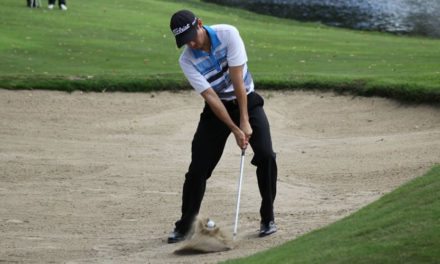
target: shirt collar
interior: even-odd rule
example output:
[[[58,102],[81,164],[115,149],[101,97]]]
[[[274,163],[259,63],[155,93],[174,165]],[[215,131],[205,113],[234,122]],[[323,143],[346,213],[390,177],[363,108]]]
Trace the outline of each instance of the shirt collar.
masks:
[[[221,43],[214,29],[208,26],[203,26],[204,28],[207,32],[210,38],[211,44],[211,53],[219,46],[220,46]],[[196,58],[198,58],[209,55],[210,54],[202,50],[190,49],[192,50],[195,57]]]

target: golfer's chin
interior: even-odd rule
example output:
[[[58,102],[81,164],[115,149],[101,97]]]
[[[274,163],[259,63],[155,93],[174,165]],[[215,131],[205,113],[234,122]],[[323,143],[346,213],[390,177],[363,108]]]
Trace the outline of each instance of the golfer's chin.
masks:
[[[201,47],[197,45],[193,45],[187,44],[188,47],[192,49],[199,50],[201,50]]]

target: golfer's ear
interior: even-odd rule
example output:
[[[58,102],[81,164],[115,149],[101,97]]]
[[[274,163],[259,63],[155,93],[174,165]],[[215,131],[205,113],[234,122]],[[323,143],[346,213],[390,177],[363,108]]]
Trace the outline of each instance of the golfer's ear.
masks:
[[[203,21],[202,20],[198,18],[197,21],[198,27],[202,27],[203,25]]]

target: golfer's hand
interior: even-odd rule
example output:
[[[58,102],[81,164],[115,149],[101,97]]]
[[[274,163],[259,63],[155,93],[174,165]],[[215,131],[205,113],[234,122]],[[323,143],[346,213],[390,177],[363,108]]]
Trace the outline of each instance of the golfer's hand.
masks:
[[[244,132],[240,129],[236,129],[238,130],[233,131],[233,133],[235,137],[237,145],[241,148],[239,149],[246,149],[248,144],[248,140],[246,140],[246,136]]]
[[[240,122],[240,128],[243,132],[245,135],[246,145],[248,144],[251,136],[253,132],[253,131],[249,122],[247,121],[245,122]]]

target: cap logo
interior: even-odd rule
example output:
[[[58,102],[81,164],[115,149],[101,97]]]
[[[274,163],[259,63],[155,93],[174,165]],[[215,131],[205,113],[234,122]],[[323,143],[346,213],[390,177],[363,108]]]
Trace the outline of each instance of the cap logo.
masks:
[[[184,26],[173,29],[172,31],[174,35],[175,36],[176,36],[185,32],[186,31],[190,28],[190,25],[189,23]],[[194,26],[197,20],[197,18],[194,18],[194,20],[191,24],[193,26]]]
[[[185,26],[173,29],[173,31],[172,31],[174,35],[175,36],[176,36],[184,32],[189,29],[190,25],[188,24],[186,25]]]

